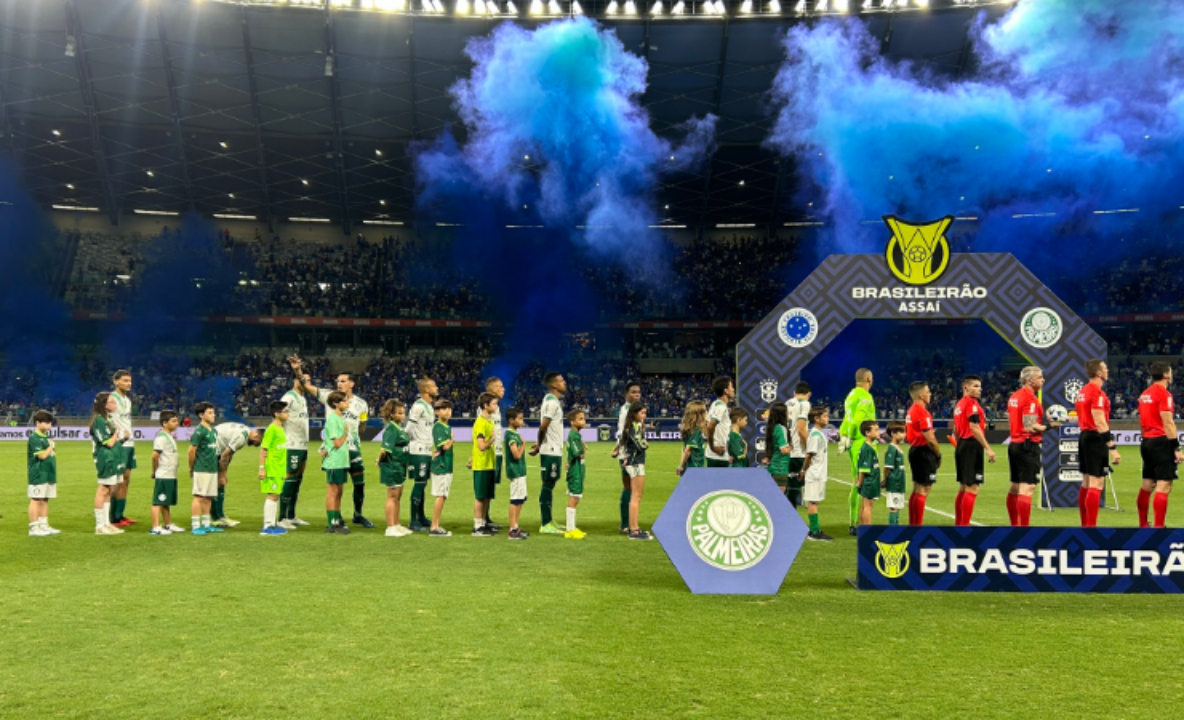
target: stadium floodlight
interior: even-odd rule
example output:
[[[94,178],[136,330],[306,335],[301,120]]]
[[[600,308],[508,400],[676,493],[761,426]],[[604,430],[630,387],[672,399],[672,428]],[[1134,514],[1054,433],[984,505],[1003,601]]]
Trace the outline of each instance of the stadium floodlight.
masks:
[[[73,190],[75,189],[75,185],[71,183],[67,183],[66,186],[68,189]]]
[[[455,13],[458,15],[468,15],[470,11],[470,7],[469,0],[456,0],[455,9]]]
[[[781,6],[779,0],[771,0],[768,6],[768,12],[776,14],[781,12]]]
[[[715,13],[722,16],[726,14],[726,6],[723,0],[716,0],[715,5]]]
[[[64,54],[68,57],[75,57],[76,49],[76,38],[72,35],[67,35]]]
[[[288,220],[292,222],[326,223],[331,222],[331,219],[327,218],[303,217],[289,217]]]
[[[146,175],[149,177],[154,177],[155,175],[154,171],[150,170],[146,170]]]
[[[849,12],[849,0],[834,0],[834,8],[836,12],[845,13]]]
[[[172,211],[138,209],[134,209],[133,212],[140,215],[167,216],[178,216],[180,212]]]
[[[915,6],[922,8],[929,8],[929,0],[913,0]]]
[[[96,207],[80,206],[56,204],[52,204],[51,207],[56,210],[72,211],[87,212],[99,212],[100,208]]]
[[[258,216],[252,215],[235,214],[225,213],[214,213],[213,217],[221,219],[244,220],[256,220]]]
[[[823,13],[828,12],[829,0],[818,0],[815,5],[815,11]]]
[[[306,179],[301,179],[301,183],[305,186],[307,186],[309,185],[309,181]]]
[[[333,53],[327,53],[326,55],[324,67],[324,75],[327,77],[333,77],[334,64]]]
[[[485,15],[487,11],[486,10],[486,6],[484,0],[475,0],[474,5],[474,9],[476,14],[481,15]]]
[[[671,11],[673,15],[685,15],[685,4],[683,0],[678,0],[674,5]]]
[[[584,11],[578,0],[573,0],[571,6],[571,13],[574,15],[583,15]]]
[[[543,12],[543,5],[542,0],[531,0],[528,11],[530,15],[541,15]]]
[[[624,7],[625,13],[628,15],[636,15],[637,11],[636,4],[634,0],[626,0]]]
[[[611,15],[616,15],[618,12],[618,4],[617,0],[610,0],[610,1],[606,9],[606,14]]]
[[[509,0],[506,5],[506,14],[511,15],[518,15],[519,12],[515,4],[512,0]]]
[[[387,200],[381,200],[379,201],[380,205],[384,206],[387,204],[386,201]]]
[[[794,9],[795,13],[800,14],[804,14],[806,7],[806,0],[798,0],[797,4],[796,4]]]
[[[551,0],[548,4],[548,12],[553,15],[562,15],[562,9],[556,0]]]
[[[740,12],[743,14],[751,14],[752,10],[752,0],[743,0],[740,7]]]
[[[386,220],[374,220],[364,219],[362,224],[375,225],[400,226],[404,226],[404,222],[400,221]]]
[[[60,130],[54,129],[50,132],[56,137],[60,137],[62,135],[61,134]]]
[[[662,14],[664,8],[662,0],[656,0],[656,1],[651,8],[651,14],[657,16]]]

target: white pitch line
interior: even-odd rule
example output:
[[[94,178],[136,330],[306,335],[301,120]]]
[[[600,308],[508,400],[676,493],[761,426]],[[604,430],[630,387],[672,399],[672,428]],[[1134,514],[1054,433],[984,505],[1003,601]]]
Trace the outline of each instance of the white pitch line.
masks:
[[[926,507],[926,512],[932,512],[941,516],[946,517],[951,519],[955,519],[955,516],[946,512],[937,509],[927,504]],[[849,487],[854,485],[854,483],[837,478],[828,475],[828,480],[840,483],[849,486]],[[971,525],[982,527],[985,526],[981,523],[976,521],[971,521]]]

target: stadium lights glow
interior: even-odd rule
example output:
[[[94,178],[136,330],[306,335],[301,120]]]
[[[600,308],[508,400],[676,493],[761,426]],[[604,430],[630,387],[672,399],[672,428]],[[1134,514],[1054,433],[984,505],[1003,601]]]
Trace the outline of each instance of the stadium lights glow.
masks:
[[[787,222],[783,224],[786,227],[796,227],[817,226],[821,226],[824,224],[821,222]]]
[[[383,155],[382,151],[377,149],[376,148],[375,153],[377,157],[382,157]],[[482,0],[478,0],[479,3]]]
[[[220,219],[245,220],[255,220],[258,218],[254,215],[246,215],[222,213],[214,213],[213,217]]]
[[[631,15],[636,15],[637,13],[636,3],[632,0],[626,0],[624,7],[626,14]]]
[[[929,0],[913,0],[914,5],[920,8],[925,8],[929,7]]]
[[[228,193],[228,197],[231,199],[235,199],[235,197],[236,197],[234,193]]]
[[[1139,208],[1131,208],[1127,209],[1096,210],[1092,214],[1107,214],[1130,213],[1136,213],[1140,211]]]
[[[68,205],[56,204],[52,204],[51,207],[56,210],[90,212],[98,212],[101,210],[97,207],[92,207]]]
[[[683,0],[678,0],[673,7],[671,12],[675,15],[685,15],[685,4]]]
[[[532,15],[541,15],[543,12],[543,5],[542,0],[531,0],[528,12]]]
[[[610,0],[610,1],[605,12],[609,15],[616,15],[618,12],[618,4],[617,0]]]
[[[743,0],[740,7],[740,12],[744,14],[750,14],[752,11],[752,0]]]
[[[554,15],[558,15],[562,14],[562,10],[560,6],[556,0],[551,0],[548,4],[548,10],[550,14]]]
[[[726,8],[725,3],[721,0],[716,0],[715,5],[715,13],[722,16],[726,14]]]
[[[465,15],[469,14],[470,10],[470,5],[468,0],[457,0],[455,6],[455,13],[458,15]]]
[[[74,184],[70,183],[67,183],[66,186],[68,189],[72,190],[76,189],[75,188]]]
[[[381,200],[379,201],[380,205],[384,206],[386,205],[386,201],[385,200]]]
[[[506,14],[511,15],[518,15],[519,12],[515,4],[512,0],[509,0],[506,5]]]
[[[1012,219],[1032,218],[1047,217],[1055,217],[1057,213],[1026,213],[1022,214],[1013,214]]]
[[[380,220],[372,220],[364,219],[362,224],[375,225],[400,226],[404,226],[404,222],[400,221]]]
[[[718,229],[731,229],[752,228],[756,227],[756,223],[721,223],[714,226]]]
[[[780,4],[777,0],[773,0],[769,3],[768,10],[771,13],[781,13],[781,8]]]
[[[806,4],[805,0],[798,0],[797,4],[795,5],[794,12],[798,14],[804,14]]]
[[[662,14],[663,10],[663,4],[662,0],[656,0],[651,9],[651,14],[656,16]]]
[[[306,179],[301,179],[301,183],[305,186],[307,186],[309,185],[309,181]]]
[[[228,143],[224,142],[225,141],[220,141],[219,143],[220,147],[224,149],[228,149]]]
[[[55,137],[59,137],[62,135],[61,134],[60,130],[54,129],[53,128],[52,133]]]
[[[578,0],[573,0],[571,7],[571,11],[573,15],[583,15],[584,11]]]
[[[684,229],[688,226],[684,225],[650,225],[649,228],[654,229]]]
[[[476,14],[483,15],[487,13],[486,5],[484,0],[475,0],[474,6]]]
[[[146,173],[146,175],[150,177],[154,177],[155,175],[153,171],[151,170],[147,170]]]
[[[168,216],[178,216],[180,212],[170,211],[155,210],[135,209],[134,208],[133,213],[141,215]]]
[[[818,0],[815,5],[815,11],[824,13],[828,11],[829,0]]]
[[[289,217],[288,220],[292,222],[324,223],[328,223],[332,221],[328,218],[295,217]]]

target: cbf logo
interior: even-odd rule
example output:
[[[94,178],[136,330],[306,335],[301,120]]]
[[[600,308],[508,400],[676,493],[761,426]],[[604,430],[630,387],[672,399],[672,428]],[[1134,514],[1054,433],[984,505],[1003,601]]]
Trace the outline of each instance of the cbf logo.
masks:
[[[700,559],[714,567],[730,571],[738,571],[753,567],[766,556],[773,538],[773,527],[765,506],[752,495],[734,490],[722,490],[706,494],[695,501],[687,518],[686,532],[690,544]]]
[[[779,385],[778,381],[771,379],[763,379],[759,384],[762,401],[766,403],[772,403],[776,401],[778,392]]]
[[[938,279],[946,270],[950,257],[950,251],[945,232],[954,220],[954,216],[946,216],[938,220],[922,224],[909,223],[895,216],[882,216],[892,233],[885,251],[885,257],[889,270],[902,282],[912,285],[926,285]]]
[[[1066,381],[1063,386],[1066,399],[1069,403],[1076,404],[1079,396],[1084,386],[1084,382],[1077,378],[1073,378]]]
[[[887,544],[879,541],[875,541],[878,551],[875,558],[875,563],[878,571],[886,578],[893,579],[901,577],[908,571],[910,563],[910,557],[907,552],[909,541],[897,544]]]
[[[1022,319],[1020,329],[1022,338],[1031,346],[1040,349],[1051,347],[1060,339],[1063,331],[1063,323],[1059,315],[1054,311],[1046,307],[1038,307],[1026,313]]]
[[[778,327],[780,339],[787,345],[794,348],[802,348],[808,346],[816,339],[818,332],[818,323],[816,317],[808,310],[798,307],[785,311],[779,320]]]

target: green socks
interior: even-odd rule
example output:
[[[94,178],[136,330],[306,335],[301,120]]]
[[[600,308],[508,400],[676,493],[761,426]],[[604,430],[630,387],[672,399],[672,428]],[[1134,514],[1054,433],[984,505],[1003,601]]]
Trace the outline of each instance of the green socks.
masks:
[[[111,522],[114,523],[123,519],[124,515],[124,511],[127,503],[126,499],[112,499],[111,503],[110,516]]]
[[[224,508],[225,492],[225,486],[219,486],[217,497],[211,501],[211,515],[214,520],[218,520],[225,517]]]
[[[282,487],[280,503],[280,514],[279,516],[281,520],[289,520],[295,517],[295,498],[298,486],[298,481],[294,479],[286,479]]]
[[[859,511],[861,498],[858,486],[853,485],[849,494],[849,524],[852,526],[858,526]]]
[[[328,522],[330,526],[337,524],[343,525],[344,523],[341,513],[338,511],[326,511]]]
[[[620,499],[620,528],[629,528],[629,506],[631,502],[631,490],[626,489],[621,492]]]
[[[426,489],[426,481],[421,482],[418,480],[414,482],[411,494],[411,522],[415,524],[429,524],[424,515],[424,508]]]
[[[889,514],[889,520],[888,525],[899,525],[899,511],[894,511]]]
[[[540,503],[541,525],[545,526],[549,524],[553,521],[552,514],[553,491],[556,483],[544,481],[540,493]]]
[[[810,532],[815,534],[820,532],[820,526],[819,517],[817,513],[809,514],[808,517]]]

